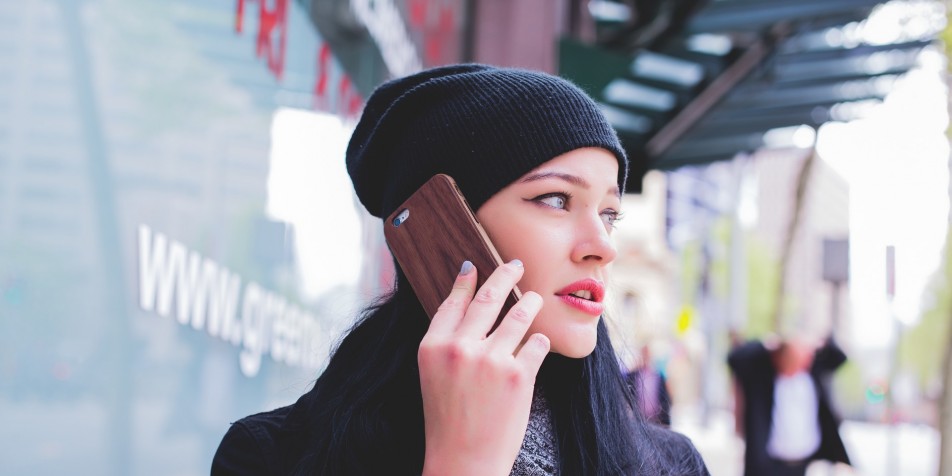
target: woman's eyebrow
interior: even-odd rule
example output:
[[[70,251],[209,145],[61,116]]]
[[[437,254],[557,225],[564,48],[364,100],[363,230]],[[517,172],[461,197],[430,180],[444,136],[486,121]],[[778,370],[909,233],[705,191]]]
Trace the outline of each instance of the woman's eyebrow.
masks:
[[[550,178],[556,178],[577,186],[587,189],[591,188],[591,185],[583,178],[575,175],[557,172],[542,172],[538,173],[530,174],[521,179],[519,183],[527,183]],[[621,192],[618,186],[616,185],[609,189],[609,193],[619,197],[621,196]]]
[[[560,179],[569,183],[575,185],[585,188],[590,188],[590,184],[581,177],[569,174],[557,172],[541,172],[539,173],[531,174],[524,177],[519,182],[526,183],[551,178],[555,178]]]

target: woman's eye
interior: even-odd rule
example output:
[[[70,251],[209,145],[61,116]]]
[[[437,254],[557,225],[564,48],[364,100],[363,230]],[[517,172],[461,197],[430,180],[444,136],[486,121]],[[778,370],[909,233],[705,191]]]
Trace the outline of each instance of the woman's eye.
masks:
[[[552,208],[561,209],[565,209],[567,205],[568,200],[566,195],[561,193],[555,193],[551,194],[547,194],[538,197],[534,200]]]
[[[602,212],[601,216],[607,227],[614,228],[617,222],[622,218],[622,214],[616,210],[609,209]]]

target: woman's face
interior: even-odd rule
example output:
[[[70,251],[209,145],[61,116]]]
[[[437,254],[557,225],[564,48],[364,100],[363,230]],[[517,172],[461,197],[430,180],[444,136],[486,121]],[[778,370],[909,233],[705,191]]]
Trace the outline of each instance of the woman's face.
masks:
[[[610,236],[620,209],[620,195],[617,183],[618,161],[612,153],[600,148],[584,148],[572,151],[551,159],[492,196],[477,212],[477,216],[505,262],[519,258],[525,265],[524,275],[518,285],[522,291],[534,291],[543,297],[543,306],[530,328],[527,336],[537,332],[547,335],[551,343],[551,351],[568,357],[579,358],[592,353],[596,342],[596,327],[603,310],[604,297],[610,264],[617,254]]]

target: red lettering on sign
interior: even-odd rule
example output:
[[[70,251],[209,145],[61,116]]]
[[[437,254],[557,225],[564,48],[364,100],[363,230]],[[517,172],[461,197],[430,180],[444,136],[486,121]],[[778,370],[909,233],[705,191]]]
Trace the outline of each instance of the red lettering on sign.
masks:
[[[265,59],[268,68],[276,78],[281,79],[284,71],[287,35],[288,0],[237,0],[235,24],[236,33],[242,33],[243,28],[246,2],[258,2],[258,28],[255,45],[257,57]],[[363,101],[350,79],[345,74],[340,74],[336,84],[337,100],[332,104],[330,94],[330,83],[334,78],[331,73],[333,64],[330,46],[322,41],[317,51],[316,77],[313,92],[314,99],[313,108],[330,112],[350,118],[358,116],[362,108]]]
[[[409,9],[409,23],[415,27],[421,27],[425,25],[427,9],[428,5],[426,0],[410,0],[408,5]]]
[[[345,117],[356,117],[359,113],[361,108],[362,100],[349,78],[344,75],[339,86],[340,110]]]
[[[315,96],[324,97],[326,93],[330,67],[331,51],[329,46],[327,43],[323,43],[319,48],[318,59],[318,64],[317,79],[315,85]]]
[[[349,118],[356,117],[362,109],[363,100],[357,92],[348,76],[344,74],[339,74],[336,86],[337,95],[335,103],[332,104],[329,94],[330,90],[328,86],[332,79],[331,73],[332,61],[331,49],[327,43],[322,43],[318,51],[316,78],[313,92],[314,96],[313,109],[328,111]]]
[[[258,13],[258,30],[256,40],[256,55],[265,59],[269,69],[279,80],[283,75],[287,37],[287,16],[288,0],[237,0],[236,23],[236,32],[241,33],[243,28],[244,8],[246,2],[257,1],[259,6]],[[274,4],[269,9],[269,3]]]
[[[317,60],[317,67],[315,84],[313,93],[314,97],[314,101],[313,108],[321,110],[328,110],[327,86],[330,74],[331,52],[329,45],[326,43],[322,43],[318,51]]]
[[[243,28],[244,8],[244,0],[238,0],[237,5],[236,18],[236,22],[235,27],[237,33],[241,33]]]
[[[363,100],[361,96],[355,92],[355,93],[351,95],[350,100],[347,106],[346,116],[350,118],[355,118],[359,116],[362,110],[363,104]]]
[[[422,47],[424,55],[424,63],[429,65],[443,63],[453,58],[444,58],[444,46],[448,38],[454,33],[455,15],[459,2],[452,0],[408,0],[408,23],[412,29],[419,33],[422,38]]]

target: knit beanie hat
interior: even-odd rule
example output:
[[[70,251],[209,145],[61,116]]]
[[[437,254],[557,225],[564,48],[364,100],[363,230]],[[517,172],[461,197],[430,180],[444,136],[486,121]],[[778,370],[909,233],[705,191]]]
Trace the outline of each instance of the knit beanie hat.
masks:
[[[463,64],[435,68],[390,81],[378,87],[369,98],[347,148],[346,165],[358,197],[369,213],[382,218],[388,216],[419,187],[434,175],[444,173],[454,178],[474,212],[494,194],[538,166],[559,155],[583,147],[601,147],[614,154],[619,162],[618,184],[623,191],[627,173],[627,158],[616,134],[594,101],[575,85],[561,78],[540,72],[475,64]]]

